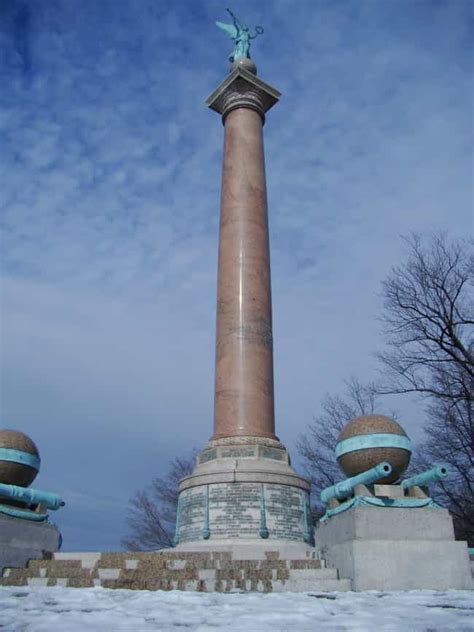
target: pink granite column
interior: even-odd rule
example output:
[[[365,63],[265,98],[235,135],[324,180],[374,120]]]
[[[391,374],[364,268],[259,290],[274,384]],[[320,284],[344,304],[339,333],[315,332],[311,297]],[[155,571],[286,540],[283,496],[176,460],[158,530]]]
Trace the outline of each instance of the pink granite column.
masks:
[[[273,357],[270,265],[266,188],[261,113],[248,107],[236,107],[225,116],[225,135],[221,203],[218,280],[216,356],[215,377],[215,414],[213,439],[245,435],[275,438],[274,428]]]

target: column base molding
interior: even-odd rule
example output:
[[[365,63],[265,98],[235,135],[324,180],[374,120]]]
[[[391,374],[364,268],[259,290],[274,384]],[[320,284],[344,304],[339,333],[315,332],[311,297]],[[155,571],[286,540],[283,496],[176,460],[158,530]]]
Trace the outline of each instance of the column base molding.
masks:
[[[297,474],[291,466],[287,450],[279,441],[260,437],[231,437],[210,441],[200,453],[193,473],[180,481],[176,539],[176,544],[208,541],[214,543],[244,540],[257,543],[268,540],[308,543],[312,541],[311,513],[309,501],[310,481]]]

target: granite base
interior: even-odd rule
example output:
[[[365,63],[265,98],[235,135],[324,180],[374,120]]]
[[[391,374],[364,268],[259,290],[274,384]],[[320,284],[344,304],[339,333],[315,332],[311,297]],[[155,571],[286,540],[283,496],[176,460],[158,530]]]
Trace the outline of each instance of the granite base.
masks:
[[[25,567],[28,561],[42,558],[43,554],[58,551],[61,541],[61,536],[57,527],[49,522],[35,522],[0,514],[0,575],[5,567]]]
[[[404,590],[425,589],[440,590],[473,588],[467,543],[454,540],[452,520],[447,510],[438,508],[405,509],[395,508],[357,507],[331,517],[318,525],[315,534],[316,549],[329,568],[337,568],[342,576],[351,580],[353,590]]]

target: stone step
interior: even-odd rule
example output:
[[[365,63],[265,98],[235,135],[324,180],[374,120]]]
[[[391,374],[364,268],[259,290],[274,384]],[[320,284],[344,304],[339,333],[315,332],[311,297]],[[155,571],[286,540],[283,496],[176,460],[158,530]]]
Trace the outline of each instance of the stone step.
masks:
[[[325,568],[322,561],[310,558],[293,560],[279,559],[279,555],[267,555],[266,559],[234,560],[229,553],[181,553],[169,551],[160,551],[149,553],[56,553],[48,559],[30,561],[27,568],[7,568],[0,579],[0,585],[16,585],[85,587],[102,586],[108,588],[215,591],[219,592],[238,591],[303,591],[312,590],[321,591],[350,590],[347,581],[338,579],[338,570]]]
[[[335,592],[352,591],[351,582],[349,579],[309,579],[301,577],[297,579],[291,579],[285,582],[274,581],[272,585],[272,592],[310,592],[314,591],[321,592]]]

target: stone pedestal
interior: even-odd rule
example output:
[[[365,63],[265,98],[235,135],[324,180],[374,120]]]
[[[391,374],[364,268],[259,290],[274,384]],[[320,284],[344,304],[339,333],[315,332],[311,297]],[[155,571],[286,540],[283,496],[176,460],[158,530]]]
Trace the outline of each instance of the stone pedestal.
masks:
[[[301,552],[298,548],[288,546],[283,557],[278,550],[236,547],[236,552],[219,549],[194,552],[186,551],[164,550],[156,552],[86,553],[55,553],[48,559],[30,562],[27,568],[7,569],[0,579],[0,586],[54,586],[87,588],[100,586],[111,589],[170,590],[184,590],[206,592],[245,592],[249,591],[268,592],[346,591],[350,589],[350,582],[339,578],[336,570],[325,568],[323,562]]]
[[[0,576],[4,568],[9,567],[24,568],[30,560],[41,559],[44,553],[56,552],[60,548],[61,536],[57,527],[47,521],[37,522],[16,518],[0,514]]]
[[[312,532],[309,498],[309,481],[295,473],[290,465],[287,451],[279,441],[256,437],[239,437],[211,441],[200,454],[194,473],[180,482],[180,488],[176,533],[177,548],[199,548],[220,545],[231,545],[239,542],[246,545],[259,544],[271,541],[272,549],[291,543],[311,544]]]
[[[468,551],[466,542],[455,541],[452,520],[447,510],[439,508],[396,508],[356,507],[335,515],[320,523],[315,532],[316,550],[330,568],[338,568],[341,577],[352,580],[352,590],[403,590],[426,589],[440,590],[473,588]]]

